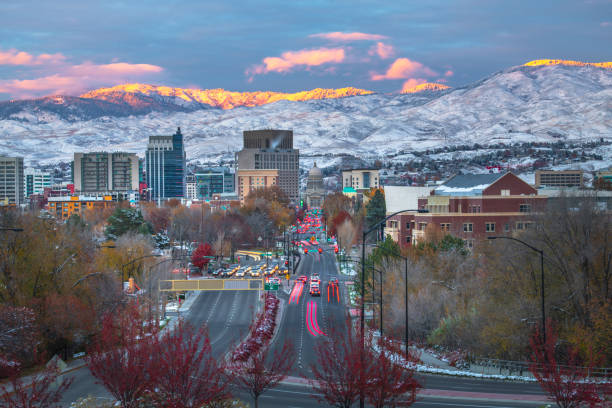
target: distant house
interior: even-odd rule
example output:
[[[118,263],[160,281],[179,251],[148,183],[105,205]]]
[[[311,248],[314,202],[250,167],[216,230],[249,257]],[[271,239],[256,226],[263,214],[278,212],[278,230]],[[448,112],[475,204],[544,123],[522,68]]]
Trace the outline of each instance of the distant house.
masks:
[[[533,214],[544,209],[546,205],[546,196],[538,196],[536,189],[511,172],[491,174],[465,174],[457,175],[417,198],[417,208],[427,210],[427,213],[410,212],[401,214],[388,220],[386,228],[398,228],[397,239],[401,245],[411,245],[423,240],[427,229],[436,229],[464,239],[467,247],[472,248],[475,241],[492,235],[507,234],[530,227]]]

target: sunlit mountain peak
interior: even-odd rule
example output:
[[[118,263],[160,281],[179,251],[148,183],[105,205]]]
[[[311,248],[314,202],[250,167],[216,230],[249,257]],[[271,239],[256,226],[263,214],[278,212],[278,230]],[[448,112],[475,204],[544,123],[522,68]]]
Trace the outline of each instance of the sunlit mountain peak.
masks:
[[[403,89],[401,93],[405,94],[422,92],[427,91],[441,91],[451,88],[448,86],[443,84],[437,83],[424,83],[405,89]]]
[[[612,68],[612,62],[599,62],[595,63],[576,61],[572,60],[552,59],[538,59],[525,63],[524,66],[531,66],[554,65],[579,66],[593,66],[603,68]]]
[[[222,89],[198,89],[178,88],[135,83],[130,83],[107,88],[95,89],[80,96],[84,98],[100,99],[112,102],[125,102],[132,105],[147,104],[147,100],[142,100],[141,96],[150,97],[168,97],[181,99],[189,103],[194,102],[224,109],[230,109],[242,106],[251,107],[258,106],[282,100],[297,101],[304,101],[316,99],[333,99],[351,96],[372,94],[372,91],[350,87],[335,89],[325,89],[319,88],[293,93],[286,93],[266,91],[242,92],[235,92]]]

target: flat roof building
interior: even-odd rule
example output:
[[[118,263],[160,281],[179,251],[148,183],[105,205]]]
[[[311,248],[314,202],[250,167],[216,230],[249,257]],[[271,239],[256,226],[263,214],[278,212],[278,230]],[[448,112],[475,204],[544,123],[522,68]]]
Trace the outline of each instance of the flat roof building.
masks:
[[[74,153],[74,160],[73,171],[75,191],[80,192],[91,193],[113,191],[138,191],[139,187],[139,163],[137,155],[133,153],[119,152],[93,152],[89,153]]]
[[[535,174],[535,188],[546,187],[584,187],[583,170],[565,170],[561,171],[549,170],[537,170]]]
[[[19,206],[25,203],[24,198],[24,174],[23,157],[16,157],[0,156],[0,206]]]

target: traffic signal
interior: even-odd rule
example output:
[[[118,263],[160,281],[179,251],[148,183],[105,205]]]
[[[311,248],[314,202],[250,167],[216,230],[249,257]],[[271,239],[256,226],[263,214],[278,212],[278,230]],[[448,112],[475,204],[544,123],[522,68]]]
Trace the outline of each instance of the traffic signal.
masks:
[[[308,249],[306,248],[304,248],[304,253],[307,254],[308,254]]]
[[[320,254],[324,251],[321,250],[323,249],[319,247],[318,250],[318,251]]]
[[[339,251],[338,247],[334,247],[334,252],[336,253],[340,252]]]
[[[285,266],[288,266],[289,263],[287,259],[285,262]]]

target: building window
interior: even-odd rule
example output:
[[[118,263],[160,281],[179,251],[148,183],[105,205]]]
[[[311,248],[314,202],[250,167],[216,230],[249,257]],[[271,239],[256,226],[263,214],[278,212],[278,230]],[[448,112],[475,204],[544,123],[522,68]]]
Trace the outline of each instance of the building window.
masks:
[[[448,223],[441,223],[440,225],[440,229],[443,231],[450,231],[450,225],[452,224]]]
[[[473,232],[473,223],[464,223],[463,226],[463,231],[466,232]]]
[[[501,192],[501,196],[510,196],[510,190],[508,189],[502,189]]]
[[[485,223],[485,228],[486,232],[495,232],[495,223],[487,222],[489,223]]]
[[[516,230],[523,230],[524,228],[524,223],[522,222],[517,222],[515,225]]]
[[[410,229],[411,228],[411,224],[412,223],[408,222],[406,224],[406,229]]]
[[[528,213],[531,212],[531,205],[529,204],[520,204],[519,211],[520,212],[524,213]]]
[[[467,239],[462,241],[464,242],[466,248],[470,249],[469,250],[473,249],[474,244],[474,240],[472,239]]]
[[[418,224],[418,228],[420,231],[424,231],[426,229],[427,223],[421,222],[419,223]]]
[[[409,235],[407,236],[406,237],[406,243],[410,244],[411,242],[411,236]]]
[[[479,213],[481,212],[481,208],[480,205],[475,205],[471,206],[471,212],[474,213]]]
[[[509,232],[510,230],[510,224],[506,223],[504,226],[504,232]]]

